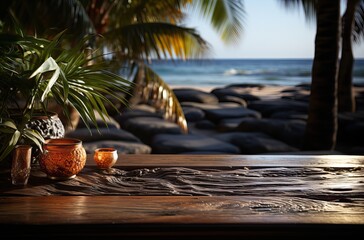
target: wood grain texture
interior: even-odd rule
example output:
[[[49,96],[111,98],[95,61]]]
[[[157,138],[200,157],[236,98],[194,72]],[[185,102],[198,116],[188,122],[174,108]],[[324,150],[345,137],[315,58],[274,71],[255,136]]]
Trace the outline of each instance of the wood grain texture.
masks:
[[[144,168],[124,170],[120,167],[116,167],[109,170],[101,170],[93,166],[87,166],[73,179],[62,181],[49,180],[40,170],[33,169],[27,187],[15,187],[11,185],[10,174],[6,172],[0,175],[0,190],[4,196],[47,196],[51,195],[88,196],[116,195],[123,196],[137,195],[146,196],[263,196],[280,197],[284,196],[301,198],[309,202],[312,199],[347,202],[353,202],[364,199],[364,168],[359,167],[351,168],[285,167],[247,167],[230,169],[204,168],[195,169],[191,168],[179,167]]]
[[[364,166],[364,156],[348,155],[180,155],[158,154],[150,154],[146,155],[140,154],[120,154],[115,166],[119,166],[125,168],[166,167],[190,167],[194,168],[201,167],[213,167],[224,168],[245,167],[254,166],[277,167],[297,167],[301,166],[308,167],[349,167]],[[87,165],[95,165],[92,155],[88,155]]]
[[[324,239],[342,237],[355,237],[362,232],[364,221],[363,215],[364,211],[363,205],[354,204],[349,207],[341,203],[314,201],[319,208],[298,209],[287,211],[287,205],[300,199],[285,197],[278,199],[267,197],[229,196],[208,197],[204,196],[101,196],[49,196],[47,197],[12,197],[0,198],[0,223],[3,229],[13,230],[4,232],[4,239],[22,237],[28,237],[40,239],[59,239],[81,237],[91,239],[116,239],[120,237],[127,237],[153,239],[209,239],[219,237],[247,237],[251,239],[291,239],[295,237],[315,239]]]
[[[273,237],[288,238],[303,236],[309,238],[346,237],[361,233],[364,225],[364,156],[330,156],[227,155],[125,155],[120,157],[116,166],[110,170],[100,170],[93,163],[90,155],[86,167],[73,179],[65,181],[56,181],[46,178],[45,174],[34,168],[26,187],[11,186],[10,170],[0,170],[0,226],[11,229],[21,227],[24,231],[16,231],[12,236],[46,238],[40,233],[48,229],[46,237],[61,238],[78,235],[98,239],[105,236],[109,239],[128,236],[161,239],[181,238],[198,236],[198,239],[220,236],[242,236],[257,239],[264,239]]]
[[[20,198],[14,197],[0,198],[0,223],[35,224],[101,224],[144,223],[195,224],[205,224],[222,223],[226,224],[241,223],[257,224],[280,223],[304,223],[319,224],[324,223],[347,224],[364,224],[364,206],[359,204],[349,204],[337,202],[325,202],[313,200],[314,204],[292,209],[289,205],[294,205],[298,198],[286,197],[279,199],[267,196],[258,197],[246,196],[217,196],[213,197],[199,196],[188,197],[183,196],[80,196],[50,196],[46,197],[26,197]],[[7,206],[5,210],[3,204]]]

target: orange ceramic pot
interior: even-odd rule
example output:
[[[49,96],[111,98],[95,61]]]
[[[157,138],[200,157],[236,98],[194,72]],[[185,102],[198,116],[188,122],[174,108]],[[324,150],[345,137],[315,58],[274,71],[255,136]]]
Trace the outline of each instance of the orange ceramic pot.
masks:
[[[47,140],[43,146],[43,153],[40,155],[39,162],[40,167],[44,173],[46,173],[49,178],[54,179],[68,179],[73,178],[84,168],[86,161],[86,152],[82,145],[82,141],[78,139],[68,138],[60,138],[58,139],[51,139]]]

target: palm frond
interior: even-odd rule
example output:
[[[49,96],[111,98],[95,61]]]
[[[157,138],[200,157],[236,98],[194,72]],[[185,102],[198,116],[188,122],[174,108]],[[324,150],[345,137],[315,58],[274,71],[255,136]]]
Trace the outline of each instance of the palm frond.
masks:
[[[112,39],[112,41],[107,42],[108,46],[131,59],[146,59],[149,57],[165,58],[169,57],[186,59],[191,58],[198,58],[205,55],[209,47],[208,43],[197,34],[194,29],[182,27],[167,23],[141,23],[139,24],[133,24],[121,27],[105,34],[106,38],[104,39]]]
[[[64,82],[59,81],[54,85],[51,91],[53,96],[57,96],[56,101],[60,104],[64,104],[63,96],[67,96],[68,102],[76,108],[80,115],[86,126],[89,126],[88,122],[90,122],[97,127],[97,120],[94,111],[96,111],[100,116],[109,118],[109,115],[105,107],[105,105],[111,106],[114,110],[119,111],[114,105],[111,100],[115,100],[123,105],[127,106],[125,95],[129,93],[129,89],[134,85],[130,81],[126,80],[118,75],[114,74],[107,70],[107,66],[101,62],[96,64],[85,66],[81,65],[84,63],[85,59],[80,58],[71,65],[66,65],[59,63],[64,77],[66,78]],[[65,81],[68,85],[67,88],[63,85]],[[68,88],[68,94],[64,91]],[[60,57],[63,59],[62,54]]]
[[[0,161],[1,161],[10,154],[17,144],[21,141],[30,142],[28,143],[35,144],[41,150],[42,150],[41,146],[45,140],[39,132],[32,129],[26,128],[24,122],[21,124],[15,123],[13,119],[0,118],[0,138],[3,144],[1,144],[0,149]]]
[[[165,82],[153,70],[146,65],[140,64],[138,67],[137,73],[135,74],[135,78],[143,78],[133,82],[139,82],[134,91],[140,92],[141,101],[150,105],[151,105],[163,113],[164,119],[174,122],[179,125],[181,129],[184,133],[188,133],[188,128],[186,120],[181,106],[177,98],[173,92]]]
[[[309,23],[314,22],[316,19],[316,13],[317,11],[316,6],[316,2],[319,0],[277,0],[282,4],[288,9],[303,9],[306,19]]]
[[[164,58],[168,57],[185,59],[190,58],[198,58],[204,55],[209,47],[206,41],[201,38],[195,31],[194,29],[182,27],[167,23],[141,23],[123,26],[105,34],[105,39],[110,41],[106,42],[110,48],[122,53],[130,59],[147,59],[151,57]]]
[[[2,144],[0,148],[0,161],[2,160],[11,153],[11,152],[15,147],[19,140],[21,136],[21,132],[17,130],[14,130],[13,132],[9,134],[10,133],[0,135],[1,137],[2,142],[3,142],[8,144]],[[1,128],[0,130],[1,132]]]
[[[244,8],[243,2],[239,0],[232,0],[228,1],[222,0],[201,0],[199,1],[192,1],[193,8],[198,11],[211,22],[213,28],[217,30],[223,40],[229,43],[238,41],[243,31],[243,26],[245,13]]]
[[[93,24],[83,6],[79,0],[29,0],[25,1],[19,0],[2,0],[9,3],[4,3],[7,9],[0,18],[7,20],[10,12],[13,12],[16,17],[21,20],[22,28],[27,30],[28,33],[34,33],[34,35],[45,36],[53,36],[62,30],[67,28],[75,34],[72,37],[74,41],[81,39],[85,35],[95,33],[95,29]],[[7,23],[10,21],[4,21]]]
[[[355,16],[355,22],[353,32],[353,36],[354,42],[359,43],[360,43],[363,38],[364,41],[364,0],[360,0],[360,1],[356,9]]]
[[[121,26],[138,23],[153,22],[166,22],[174,24],[178,23],[184,16],[183,11],[182,13],[181,9],[184,4],[183,1],[177,0],[166,0],[162,1],[158,0],[150,0],[146,1],[142,0],[136,0],[134,1],[113,1],[116,2],[114,6],[111,10],[109,16],[109,22],[111,26]],[[124,17],[120,17],[121,14]]]

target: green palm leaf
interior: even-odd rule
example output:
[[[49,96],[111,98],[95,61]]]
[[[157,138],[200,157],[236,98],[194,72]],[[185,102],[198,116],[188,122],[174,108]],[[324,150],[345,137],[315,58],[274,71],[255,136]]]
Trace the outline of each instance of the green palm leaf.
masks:
[[[356,43],[360,43],[363,38],[364,40],[364,0],[360,0],[360,1],[356,9],[355,16],[355,23],[353,31],[353,38]]]
[[[317,12],[316,3],[318,0],[279,0],[279,2],[289,9],[293,9],[302,8],[307,21],[309,22],[313,22],[316,20],[316,16]]]
[[[116,49],[116,51],[122,52],[131,59],[146,59],[150,57],[175,57],[184,59],[189,58],[200,57],[204,55],[209,47],[207,43],[198,35],[194,29],[182,27],[167,23],[141,23],[139,24],[132,24],[124,26],[109,32],[105,33],[105,40],[107,45],[112,49]],[[126,48],[128,52],[124,52]]]
[[[0,124],[0,134],[1,132],[0,138],[2,142],[2,144],[0,148],[0,161],[4,159],[5,157],[9,155],[16,145],[21,137],[22,133],[16,128],[14,130],[14,127],[15,123],[11,121],[4,121],[6,122]]]
[[[7,130],[11,131],[9,132],[15,132],[13,131],[17,130],[17,126],[16,125],[13,121],[9,120],[5,120],[4,122],[0,123],[0,131],[3,132]]]
[[[29,0],[25,1],[21,0],[2,0],[0,6],[2,10],[0,17],[0,20],[5,20],[5,28],[9,27],[8,21],[6,21],[9,17],[9,13],[12,12],[21,22],[22,28],[27,30],[35,35],[52,37],[57,34],[62,30],[66,28],[75,33],[72,37],[72,41],[77,41],[87,34],[93,34],[95,30],[94,26],[80,0]]]
[[[29,78],[32,78],[40,74],[41,75],[48,72],[52,71],[53,72],[47,82],[47,84],[44,90],[43,91],[40,101],[43,102],[47,96],[49,92],[50,92],[52,87],[55,83],[59,77],[60,73],[60,69],[58,65],[54,60],[52,57],[50,57],[37,69],[36,70]]]
[[[201,0],[199,1],[191,1],[192,7],[200,13],[210,21],[213,27],[220,35],[223,40],[229,43],[238,41],[243,30],[243,25],[245,13],[244,8],[243,2],[236,0],[232,0],[228,1],[224,0]]]
[[[40,133],[39,132],[32,129],[25,128],[23,132],[24,138],[31,141],[31,143],[36,145],[39,150],[42,151],[42,144],[44,143],[44,139]]]

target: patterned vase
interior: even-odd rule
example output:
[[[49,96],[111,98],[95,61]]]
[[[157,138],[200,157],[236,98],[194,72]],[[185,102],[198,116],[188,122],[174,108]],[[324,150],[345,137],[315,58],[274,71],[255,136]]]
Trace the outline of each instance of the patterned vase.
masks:
[[[53,112],[48,112],[48,116],[43,113],[38,113],[34,114],[32,118],[26,126],[28,128],[30,128],[38,131],[42,135],[44,139],[52,139],[63,138],[65,135],[65,131],[64,126],[57,113]]]
[[[45,140],[63,138],[65,135],[65,130],[64,126],[57,113],[53,112],[47,112],[47,114],[46,114],[42,112],[35,112],[37,113],[33,113],[33,115],[31,119],[26,125],[26,127],[32,129],[36,130],[42,135]],[[40,152],[40,150],[37,146],[33,146],[32,155],[32,163],[33,165],[37,165]]]
[[[87,156],[86,151],[82,145],[82,141],[78,139],[68,138],[60,138],[58,139],[51,139],[47,140],[43,146],[43,151],[39,157],[39,164],[42,171],[47,174],[48,178],[59,180],[64,180],[73,178],[84,168],[86,161]]]

